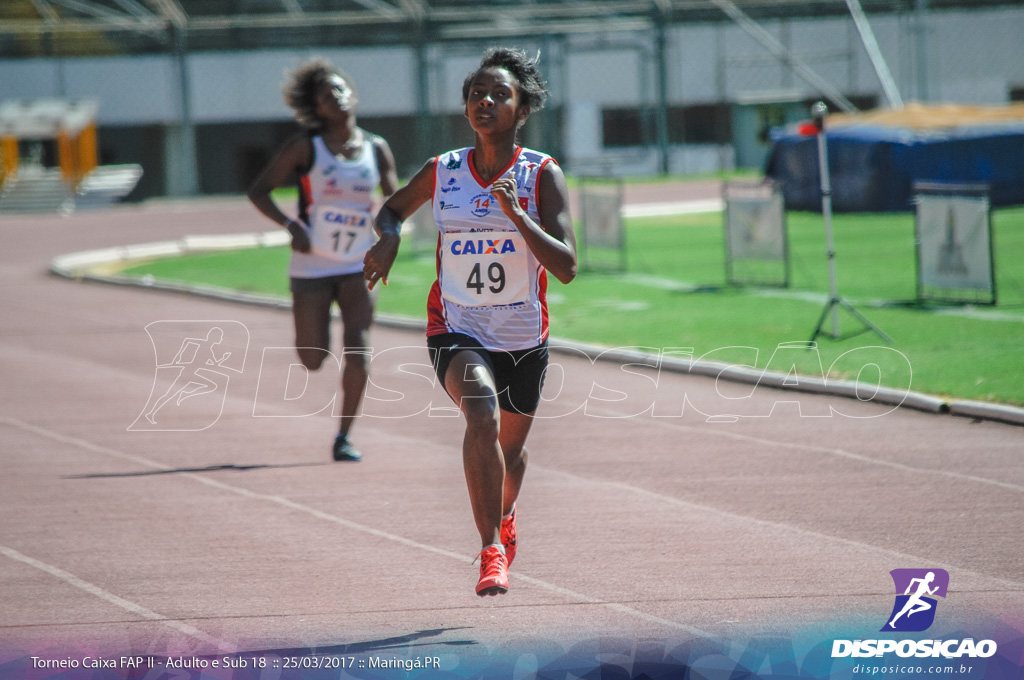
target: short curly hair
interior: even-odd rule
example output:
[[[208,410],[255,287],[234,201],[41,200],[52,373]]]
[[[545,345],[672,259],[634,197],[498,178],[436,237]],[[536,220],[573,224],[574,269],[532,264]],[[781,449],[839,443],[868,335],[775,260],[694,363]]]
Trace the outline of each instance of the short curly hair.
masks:
[[[505,69],[519,82],[520,103],[529,106],[532,113],[542,109],[549,95],[546,84],[542,81],[538,67],[540,54],[531,58],[522,50],[504,47],[495,47],[486,51],[478,68],[468,74],[463,84],[462,96],[464,105],[468,100],[469,90],[473,80],[482,70],[495,67]]]
[[[326,60],[322,59],[314,59],[302,64],[294,70],[288,73],[287,79],[281,89],[285,103],[293,110],[297,122],[305,128],[316,129],[322,127],[322,122],[316,113],[317,105],[317,97],[320,90],[329,80],[332,75],[338,75],[344,79],[354,93],[358,94],[355,83],[349,75]]]

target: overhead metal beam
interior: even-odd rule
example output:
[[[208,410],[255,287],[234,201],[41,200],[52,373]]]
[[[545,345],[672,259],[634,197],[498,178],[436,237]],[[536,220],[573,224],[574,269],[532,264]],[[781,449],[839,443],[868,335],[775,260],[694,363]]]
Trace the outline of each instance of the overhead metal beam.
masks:
[[[141,18],[153,18],[155,14],[141,5],[135,0],[114,0],[115,3],[127,12]]]
[[[33,5],[40,17],[47,21],[54,22],[61,20],[59,14],[44,0],[32,0]]]
[[[875,69],[891,108],[899,110],[904,108],[904,103],[886,62],[879,47],[867,18],[858,0],[845,0],[848,6],[866,51]]]
[[[303,9],[302,0],[279,0],[282,10],[271,14],[199,15],[189,17],[178,0],[108,0],[113,6],[123,9],[123,13],[90,0],[31,0],[41,19],[0,19],[0,31],[42,34],[53,31],[76,32],[103,30],[129,30],[152,31],[156,26],[165,31],[167,24],[190,31],[209,31],[233,29],[288,28],[378,24],[388,26],[403,22],[430,23],[443,35],[466,38],[503,36],[576,34],[589,30],[648,30],[651,26],[652,6],[660,13],[659,21],[671,21],[673,13],[709,10],[716,6],[757,37],[770,51],[820,87],[809,69],[761,29],[730,0],[582,0],[552,3],[501,4],[499,13],[491,3],[476,3],[466,6],[431,7],[428,0],[351,0],[355,4],[351,10],[314,12]],[[845,0],[772,0],[772,6],[828,5],[845,8]],[[59,2],[66,7],[73,7],[85,16],[60,16],[50,4]],[[764,7],[763,0],[735,0],[746,5]],[[841,103],[836,97],[822,88],[824,93]]]
[[[593,3],[551,4],[540,5],[530,4],[504,6],[500,14],[506,18],[531,22],[535,31],[543,20],[562,18],[569,20],[582,18],[589,19],[607,18],[613,20],[625,18],[650,18],[650,3],[646,0],[625,0]],[[429,14],[431,20],[438,22],[453,22],[463,23],[482,19],[491,23],[496,14],[492,9],[479,5],[465,8],[432,8]],[[562,31],[547,31],[542,29],[541,33],[558,33]]]
[[[525,19],[498,24],[483,24],[476,22],[447,26],[440,31],[441,36],[447,38],[487,38],[498,35],[510,36],[565,35],[583,33],[607,33],[617,31],[650,31],[653,24],[649,18],[626,18],[552,21],[530,21]]]
[[[305,12],[300,15],[277,14],[273,15],[251,15],[192,17],[187,24],[190,31],[203,31],[233,29],[281,28],[303,28],[321,26],[384,24],[391,24],[407,22],[409,17],[396,10],[386,16],[374,11],[363,11],[354,10],[341,12]]]
[[[173,25],[179,28],[185,28],[188,23],[188,18],[183,8],[177,0],[148,0],[149,4],[163,17]]]
[[[84,33],[114,30],[135,30],[142,31],[155,30],[167,25],[162,19],[155,19],[144,24],[138,19],[124,17],[115,19],[99,19],[87,18],[71,19],[63,18],[56,22],[48,20],[0,20],[0,33],[34,35],[57,32],[64,33]]]
[[[828,81],[819,75],[805,63],[799,59],[766,30],[755,22],[730,0],[710,0],[721,10],[764,47],[782,61],[790,65],[794,72],[834,102],[845,112],[856,112],[857,108],[834,86]]]
[[[351,23],[364,25],[376,22],[387,25],[412,19],[419,23],[429,21],[453,27],[459,35],[472,33],[471,23],[494,27],[496,13],[492,6],[480,4],[467,7],[432,8],[426,0],[397,0],[397,7],[382,0],[351,0],[367,10],[363,12],[358,10],[317,12],[303,11],[299,0],[280,0],[287,11],[271,14],[243,14],[188,17],[178,0],[144,0],[145,7],[137,0],[112,0],[126,11],[121,13],[85,0],[50,0],[78,10],[87,16],[61,17],[43,0],[32,0],[43,20],[0,19],[0,32],[46,33],[55,29],[65,32],[80,32],[117,29],[152,30],[154,26],[165,27],[169,24],[192,31],[259,28],[298,28]],[[506,24],[528,24],[533,33],[579,33],[573,24],[580,19],[605,18],[613,22],[635,17],[639,22],[623,28],[630,30],[646,28],[652,2],[674,6],[678,3],[706,5],[707,0],[583,0],[564,4],[543,4],[513,5],[502,8],[503,24],[497,27],[497,35],[506,34]],[[549,28],[542,22],[559,19],[566,22]],[[513,34],[526,34],[521,29]]]
[[[55,4],[74,10],[86,15],[101,18],[124,18],[127,16],[104,6],[98,5],[87,0],[50,0]]]
[[[429,9],[423,0],[399,0],[402,7],[410,18],[420,24],[426,17]]]
[[[393,6],[382,0],[352,0],[361,6],[369,10],[380,13],[382,15],[391,17],[402,16],[402,13]]]
[[[41,34],[57,31],[67,33],[82,33],[115,30],[144,30],[165,29],[169,25],[185,28],[190,32],[232,29],[281,28],[303,28],[319,26],[334,26],[351,24],[363,26],[372,24],[391,25],[408,21],[408,16],[397,11],[394,16],[384,17],[377,13],[366,11],[318,13],[305,12],[301,15],[271,15],[198,17],[186,20],[179,26],[169,19],[161,16],[146,20],[122,15],[110,18],[63,18],[56,22],[37,19],[0,19],[0,33],[17,34]]]
[[[108,30],[127,30],[136,31],[153,37],[162,38],[164,23],[154,15],[137,6],[133,9],[131,15],[118,12],[112,9],[87,0],[50,0],[50,2],[98,19],[104,23]],[[62,19],[55,23],[51,23],[48,27],[49,31],[64,31],[67,21]],[[133,4],[131,0],[117,0],[119,5],[126,6]],[[141,11],[142,15],[137,14]]]

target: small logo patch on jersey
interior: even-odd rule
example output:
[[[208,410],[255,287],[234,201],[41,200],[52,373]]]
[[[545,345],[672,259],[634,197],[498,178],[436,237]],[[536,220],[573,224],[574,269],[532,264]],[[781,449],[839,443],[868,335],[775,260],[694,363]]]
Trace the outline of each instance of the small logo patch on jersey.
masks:
[[[472,214],[478,217],[484,217],[490,214],[492,204],[495,199],[490,193],[482,193],[475,196],[471,199],[471,204],[473,207]]]

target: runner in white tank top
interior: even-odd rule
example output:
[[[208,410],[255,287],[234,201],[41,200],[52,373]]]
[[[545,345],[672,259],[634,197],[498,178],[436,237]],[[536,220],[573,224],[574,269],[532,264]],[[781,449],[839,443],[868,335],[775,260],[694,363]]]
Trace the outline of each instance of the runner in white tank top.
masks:
[[[548,318],[546,296],[547,274],[519,232],[502,211],[499,202],[491,195],[489,185],[475,173],[473,148],[447,152],[436,159],[433,204],[435,221],[441,231],[438,246],[438,278],[428,298],[428,336],[457,332],[473,336],[487,349],[520,350],[537,347],[548,338]],[[537,181],[551,157],[533,150],[518,148],[510,165],[499,173],[499,177],[516,179],[516,200],[532,221],[539,222]]]
[[[350,443],[347,435],[354,422],[367,381],[366,358],[362,353],[344,352],[345,348],[368,347],[367,333],[373,318],[373,302],[362,276],[362,258],[376,239],[371,220],[375,190],[379,187],[386,199],[398,187],[394,161],[386,141],[357,127],[355,109],[358,99],[351,78],[324,61],[311,61],[291,73],[284,97],[305,130],[285,143],[250,188],[249,198],[263,214],[288,230],[292,238],[292,255],[288,270],[291,281],[297,354],[305,367],[316,371],[330,354],[330,308],[336,301],[341,311],[343,330],[343,353],[341,420],[332,450],[334,460],[358,461],[362,456]],[[299,180],[300,186],[298,221],[285,215],[271,198],[270,191]]]
[[[376,150],[381,138],[358,129],[357,135],[362,141],[351,157],[330,152],[321,134],[312,137],[313,157],[312,167],[300,178],[298,219],[309,227],[311,252],[305,253],[293,250],[288,270],[289,276],[296,278],[314,278],[362,272],[362,262],[366,252],[377,240],[373,227],[374,194],[381,181]]]
[[[547,355],[548,322],[545,298],[548,271],[564,284],[576,277],[576,249],[564,175],[549,156],[516,145],[516,132],[529,115],[542,107],[547,93],[537,71],[537,61],[516,50],[500,48],[486,52],[479,68],[465,79],[463,90],[465,113],[475,134],[475,147],[449,152],[429,161],[410,182],[387,201],[375,220],[380,239],[367,253],[363,272],[371,286],[380,280],[386,281],[400,244],[400,222],[430,200],[439,226],[438,277],[429,294],[428,346],[438,377],[465,417],[466,431],[462,441],[463,459],[474,519],[482,544],[477,595],[495,595],[508,591],[508,568],[519,547],[516,504],[528,460],[525,445],[539,399]]]

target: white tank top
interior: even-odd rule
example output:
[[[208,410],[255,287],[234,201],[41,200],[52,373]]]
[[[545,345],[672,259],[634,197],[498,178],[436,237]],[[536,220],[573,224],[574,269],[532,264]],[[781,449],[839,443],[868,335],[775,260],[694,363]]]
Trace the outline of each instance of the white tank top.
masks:
[[[467,148],[448,152],[435,159],[434,216],[439,229],[437,260],[438,277],[428,297],[428,336],[449,332],[465,333],[475,338],[487,349],[516,350],[534,348],[548,337],[548,318],[546,298],[547,274],[490,192],[490,187],[477,176],[472,165],[473,149]],[[554,161],[549,155],[519,147],[513,161],[495,178],[511,176],[517,180],[518,200],[529,216],[539,223],[538,202],[538,180],[545,164]]]
[[[309,226],[313,252],[306,254],[292,251],[288,272],[289,276],[299,278],[313,278],[361,272],[364,255],[377,239],[373,227],[373,195],[380,182],[373,135],[363,131],[363,146],[355,160],[331,153],[320,136],[311,137],[315,156],[310,171],[300,178],[299,195],[299,218]]]

